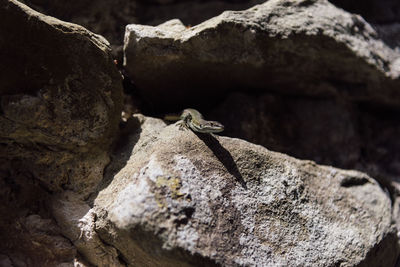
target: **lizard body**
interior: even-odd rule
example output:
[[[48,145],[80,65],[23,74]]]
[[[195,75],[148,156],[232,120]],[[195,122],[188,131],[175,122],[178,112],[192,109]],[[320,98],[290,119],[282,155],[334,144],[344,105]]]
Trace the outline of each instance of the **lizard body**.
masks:
[[[220,123],[216,121],[208,121],[203,119],[203,117],[200,112],[194,109],[185,109],[182,113],[180,117],[180,118],[183,122],[185,126],[191,129],[196,132],[205,133],[216,133],[221,132],[224,130],[224,126]]]

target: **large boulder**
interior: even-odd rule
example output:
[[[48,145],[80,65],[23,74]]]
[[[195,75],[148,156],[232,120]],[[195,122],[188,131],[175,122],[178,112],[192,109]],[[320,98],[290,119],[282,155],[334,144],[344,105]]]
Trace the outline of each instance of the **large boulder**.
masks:
[[[163,122],[137,115],[134,124],[142,124],[126,138],[126,147],[119,157],[127,163],[96,198],[94,209],[97,215],[96,231],[102,239],[119,250],[124,261],[130,266],[211,266],[220,264],[224,266],[352,266],[366,264],[370,266],[393,266],[399,251],[395,232],[391,220],[391,202],[388,195],[375,180],[365,174],[355,171],[346,171],[326,166],[320,166],[310,161],[302,161],[238,139],[202,134],[196,134],[189,130],[181,130],[177,124],[164,127]]]
[[[118,131],[122,102],[122,79],[112,59],[108,42],[102,37],[92,33],[80,26],[43,15],[14,0],[0,0],[0,62],[0,197],[2,204],[0,210],[1,265],[10,262],[14,266],[69,266],[78,258],[76,249],[63,233],[63,229],[56,224],[48,206],[52,195],[56,192],[67,190],[74,191],[82,199],[87,198],[93,192],[103,177],[103,171],[109,160],[109,148]]]
[[[261,91],[270,90],[284,93],[320,96],[337,96],[357,101],[367,101],[398,105],[400,101],[399,92],[400,54],[380,41],[372,27],[360,17],[337,8],[325,0],[302,1],[272,0],[244,11],[227,11],[218,16],[193,27],[185,27],[179,20],[172,20],[156,27],[132,24],[126,27],[124,54],[124,64],[127,72],[147,101],[158,107],[174,107],[216,101],[230,90]]]
[[[114,49],[113,53],[119,52],[124,38],[125,25],[133,23],[137,23],[151,25],[156,25],[168,20],[175,18],[179,18],[185,23],[189,25],[194,25],[202,22],[221,13],[226,10],[242,10],[263,2],[265,0],[236,0],[232,1],[220,0],[187,0],[183,1],[169,0],[152,1],[146,0],[116,0],[112,1],[104,0],[23,0],[27,5],[45,14],[50,15],[71,22],[81,25],[94,32],[102,35],[109,40]]]
[[[23,0],[27,5],[47,15],[53,16],[63,20],[81,25],[93,32],[104,36],[113,45],[121,45],[123,41],[124,30],[124,26],[129,23],[137,23],[138,21],[136,15],[141,12],[137,10],[138,6],[137,1],[125,0],[115,0],[111,1],[105,0],[98,0],[94,1],[90,0]]]
[[[0,54],[2,61],[0,76],[0,202],[4,204],[0,208],[0,265],[29,266],[244,266],[248,265],[271,266],[393,266],[399,254],[398,233],[400,222],[398,183],[390,183],[383,178],[397,179],[399,169],[397,111],[388,105],[398,106],[399,56],[394,38],[389,46],[381,41],[374,29],[359,16],[347,13],[322,0],[273,0],[245,11],[228,12],[195,27],[185,26],[177,19],[156,27],[133,25],[127,27],[125,52],[127,72],[148,104],[144,109],[160,112],[168,105],[176,109],[198,102],[206,106],[226,97],[211,113],[227,127],[224,134],[247,139],[264,147],[233,138],[194,133],[175,124],[167,126],[162,120],[137,115],[120,124],[122,132],[117,130],[121,112],[121,77],[113,61],[107,40],[79,26],[42,15],[14,0],[0,0],[0,24],[8,26],[0,29]],[[114,43],[118,43],[124,21],[134,18],[137,5],[148,8],[157,2],[162,8],[139,15],[148,21],[172,14],[189,5],[200,13],[193,21],[208,13],[199,11],[200,6],[219,6],[215,1],[154,0],[150,3],[123,0],[113,1],[70,1],[65,7],[62,0],[26,0],[31,6],[89,26],[109,36]],[[268,150],[272,148],[295,156],[335,165],[324,166]],[[249,90],[258,95],[229,94],[234,90]],[[239,6],[247,1],[233,0],[223,4]],[[337,166],[365,170],[368,174],[354,170],[340,170]],[[152,16],[162,10],[169,11],[159,16]]]
[[[107,40],[88,31],[80,26],[55,19],[41,14],[16,1],[0,0],[0,23],[7,26],[0,29],[1,40],[0,45],[0,55],[2,59],[0,75],[0,94],[1,102],[0,125],[0,159],[13,160],[13,165],[23,165],[50,190],[58,190],[61,186],[84,190],[93,187],[93,180],[82,178],[99,175],[107,161],[105,153],[116,133],[120,116],[122,93],[122,79],[112,59]],[[87,160],[83,160],[85,154],[90,154]],[[97,166],[91,170],[92,165]]]

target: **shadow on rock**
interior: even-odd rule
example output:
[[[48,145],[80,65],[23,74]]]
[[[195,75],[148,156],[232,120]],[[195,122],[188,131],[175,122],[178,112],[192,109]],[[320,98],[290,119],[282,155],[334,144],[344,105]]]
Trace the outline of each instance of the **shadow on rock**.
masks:
[[[236,180],[240,183],[243,188],[247,190],[247,185],[242,176],[235,162],[235,161],[229,152],[229,151],[224,148],[214,136],[210,134],[196,133],[195,133],[199,138],[201,140],[205,143],[218,159],[224,166],[230,174],[234,176]]]
[[[116,141],[113,146],[113,150],[110,157],[111,157],[110,162],[106,167],[104,173],[104,177],[102,181],[99,185],[96,191],[89,198],[90,202],[94,201],[100,191],[107,187],[112,181],[114,177],[121,169],[125,167],[131,155],[132,150],[138,141],[142,132],[140,120],[138,117],[132,117],[124,124],[120,124],[120,131],[119,138],[116,138]]]

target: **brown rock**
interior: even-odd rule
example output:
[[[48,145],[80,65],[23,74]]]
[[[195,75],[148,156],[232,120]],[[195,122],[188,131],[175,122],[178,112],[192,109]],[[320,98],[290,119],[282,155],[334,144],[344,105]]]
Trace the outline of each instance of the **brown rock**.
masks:
[[[1,61],[0,72],[0,198],[2,203],[0,211],[1,262],[10,262],[15,266],[70,266],[80,261],[75,247],[65,236],[62,228],[58,227],[49,211],[49,199],[53,193],[69,189],[74,191],[83,199],[93,192],[102,178],[105,165],[109,162],[108,151],[117,132],[121,109],[122,79],[113,61],[107,41],[102,37],[92,33],[80,26],[55,19],[36,12],[15,0],[0,0],[0,55]]]
[[[88,190],[82,187],[93,186],[93,179],[100,174],[107,161],[106,152],[116,132],[120,116],[122,87],[121,78],[112,60],[107,41],[77,25],[64,22],[42,15],[15,1],[2,0],[0,7],[0,24],[9,26],[0,28],[1,41],[0,54],[2,61],[0,76],[0,95],[1,99],[0,128],[0,158],[14,160],[14,165],[20,162],[21,168],[27,168],[51,190],[56,190],[62,186],[69,186],[76,190]],[[90,152],[91,158],[82,155]],[[90,180],[81,179],[92,175]],[[90,166],[97,166],[93,170]]]

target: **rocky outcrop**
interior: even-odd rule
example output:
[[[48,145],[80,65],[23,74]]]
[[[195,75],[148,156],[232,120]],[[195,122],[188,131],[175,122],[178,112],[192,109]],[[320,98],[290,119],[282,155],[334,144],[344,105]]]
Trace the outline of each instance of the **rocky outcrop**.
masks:
[[[108,151],[116,133],[120,117],[122,92],[122,79],[113,61],[107,41],[102,37],[92,33],[80,26],[45,16],[14,0],[0,0],[0,52],[1,61],[0,82],[0,176],[2,205],[0,212],[1,243],[0,250],[14,266],[53,266],[64,263],[71,264],[77,256],[76,249],[62,233],[48,207],[50,197],[53,193],[68,190],[76,192],[81,199],[86,198],[92,193],[102,179],[104,168],[109,161]]]
[[[9,27],[2,27],[0,33],[2,37],[1,47],[2,67],[0,82],[1,110],[0,119],[0,140],[2,144],[0,154],[3,159],[13,160],[13,164],[17,165],[19,160],[25,166],[36,166],[34,176],[38,179],[50,190],[58,190],[62,187],[86,192],[94,183],[94,176],[101,176],[102,168],[108,161],[104,153],[108,148],[116,131],[120,117],[122,86],[122,80],[112,60],[107,41],[103,38],[90,32],[78,25],[67,23],[42,15],[15,1],[2,0],[0,12],[1,24]],[[91,177],[85,180],[73,181],[80,175]],[[93,155],[85,160],[79,159],[88,154]]]
[[[263,2],[263,0],[236,0],[232,1],[218,0],[205,0],[177,1],[173,0],[163,1],[159,1],[139,0],[135,1],[129,0],[116,0],[112,1],[102,0],[91,1],[87,0],[72,1],[68,0],[23,0],[23,2],[32,8],[45,14],[53,16],[63,20],[79,24],[96,33],[106,37],[113,47],[114,53],[119,52],[120,47],[123,43],[123,38],[126,24],[136,23],[150,25],[156,25],[171,19],[180,18],[187,25],[194,25],[200,23],[221,13],[226,10],[242,10]]]
[[[126,263],[131,266],[209,266],[219,264],[226,266],[333,266],[337,265],[352,266],[366,262],[371,266],[393,266],[398,252],[394,230],[391,225],[391,203],[388,196],[373,179],[364,174],[354,171],[344,171],[331,167],[319,166],[309,161],[301,161],[241,140],[204,134],[195,134],[189,130],[181,131],[176,124],[163,128],[156,126],[156,131],[147,130],[157,124],[154,120],[137,116],[135,120],[141,121],[141,127],[128,138],[127,147],[133,147],[131,156],[124,166],[95,200],[95,209],[97,216],[96,231],[105,241],[118,249]]]
[[[148,101],[160,106],[191,105],[221,98],[230,90],[263,91],[270,90],[298,95],[341,97],[357,101],[369,101],[399,105],[399,53],[393,50],[376,38],[377,34],[360,16],[347,13],[323,0],[319,1],[292,1],[273,0],[241,12],[225,12],[219,16],[188,29],[176,19],[155,27],[139,25],[128,25],[126,29],[125,44],[125,59],[124,64],[128,74]]]
[[[81,25],[93,32],[104,36],[115,48],[121,45],[123,38],[125,25],[131,23],[138,23],[137,14],[139,13],[137,1],[123,0],[113,0],[115,1],[99,0],[94,1],[88,0],[68,0],[23,0],[23,2],[36,10],[48,15],[56,17],[63,20]]]
[[[124,97],[127,107],[121,120],[121,76],[105,39],[79,26],[37,13],[15,0],[0,0],[0,24],[8,26],[0,29],[0,190],[0,265],[11,266],[362,266],[394,266],[399,254],[400,194],[399,91],[400,55],[393,25],[369,25],[361,16],[348,13],[323,0],[272,0],[244,11],[230,11],[191,28],[188,21],[171,20],[158,26],[129,25],[126,30],[124,85],[136,98]],[[186,18],[195,21],[223,9],[254,4],[260,0],[193,1],[171,0],[137,1],[49,1],[25,0],[41,11],[80,23],[106,35],[118,47],[124,23],[139,21],[154,22],[190,6]],[[206,117],[224,123],[226,137],[195,133],[176,124],[168,125],[162,120],[138,114],[130,116],[137,108],[159,115],[195,105]]]

